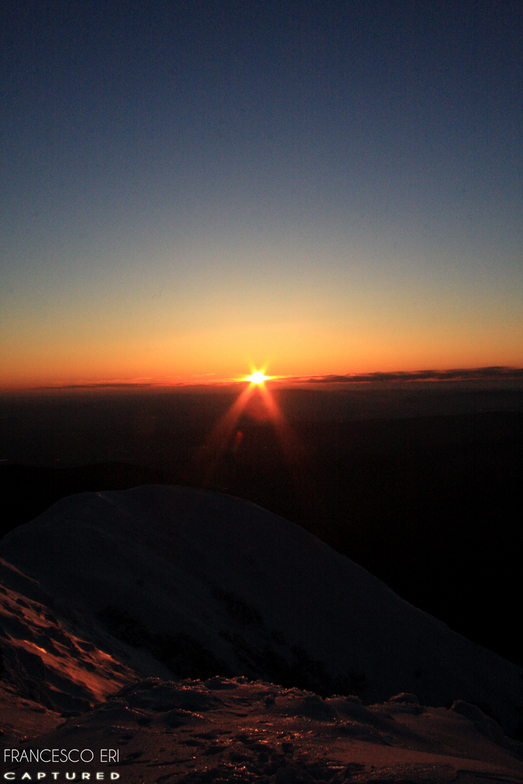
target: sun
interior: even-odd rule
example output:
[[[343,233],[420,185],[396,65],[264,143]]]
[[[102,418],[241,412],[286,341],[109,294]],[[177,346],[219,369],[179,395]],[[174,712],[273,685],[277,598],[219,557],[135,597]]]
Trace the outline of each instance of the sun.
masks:
[[[262,371],[256,371],[249,375],[246,380],[253,384],[260,385],[264,383],[270,377],[265,375]]]

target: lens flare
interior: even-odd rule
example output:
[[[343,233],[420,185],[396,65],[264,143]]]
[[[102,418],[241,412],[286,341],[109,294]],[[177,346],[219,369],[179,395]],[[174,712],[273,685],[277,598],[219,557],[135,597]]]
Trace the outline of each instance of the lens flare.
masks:
[[[196,462],[199,481],[203,485],[227,490],[226,482],[220,481],[233,472],[233,456],[237,457],[241,453],[244,433],[240,426],[240,419],[246,415],[259,421],[272,425],[280,444],[282,452],[288,464],[294,468],[294,473],[299,474],[299,467],[306,455],[278,405],[276,397],[264,382],[276,377],[265,375],[264,369],[256,370],[251,366],[251,374],[237,381],[249,382],[234,401],[228,410],[215,425],[206,442],[196,457]]]

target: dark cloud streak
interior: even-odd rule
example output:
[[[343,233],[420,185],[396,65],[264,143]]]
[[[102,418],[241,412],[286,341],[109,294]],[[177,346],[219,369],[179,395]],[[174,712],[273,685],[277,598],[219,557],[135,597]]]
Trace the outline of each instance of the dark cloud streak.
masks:
[[[362,374],[331,375],[311,377],[301,380],[310,383],[373,383],[377,382],[386,383],[394,382],[437,381],[504,380],[523,380],[523,368],[519,368],[500,366],[492,366],[469,369],[427,370],[411,371],[379,372]]]

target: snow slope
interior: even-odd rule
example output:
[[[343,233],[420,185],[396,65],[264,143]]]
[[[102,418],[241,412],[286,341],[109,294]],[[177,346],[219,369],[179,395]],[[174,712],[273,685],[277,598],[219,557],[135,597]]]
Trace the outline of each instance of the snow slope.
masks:
[[[9,533],[0,544],[0,557],[37,582],[41,589],[59,601],[62,616],[75,624],[75,637],[95,638],[101,650],[110,651],[128,672],[167,677],[203,678],[240,675],[324,694],[357,694],[367,704],[384,701],[401,691],[415,693],[424,705],[449,706],[455,699],[477,704],[496,717],[510,734],[522,721],[523,682],[521,669],[451,631],[447,626],[403,601],[379,580],[296,525],[247,502],[214,493],[179,487],[145,486],[122,492],[86,493],[63,499],[34,521]]]
[[[112,656],[101,653],[91,641],[79,637],[55,616],[50,608],[51,600],[46,602],[40,591],[39,601],[31,597],[38,589],[31,591],[31,582],[10,565],[0,560],[0,573],[2,577],[0,588],[1,607],[0,614],[2,633],[2,659],[4,668],[9,672],[19,691],[52,708],[85,710],[136,678],[136,673],[125,667]],[[13,590],[12,585],[12,576],[25,583],[26,590]]]

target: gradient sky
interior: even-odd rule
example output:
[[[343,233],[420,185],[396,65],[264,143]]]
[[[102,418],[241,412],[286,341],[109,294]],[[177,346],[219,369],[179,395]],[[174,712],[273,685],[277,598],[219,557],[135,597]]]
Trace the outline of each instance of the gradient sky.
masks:
[[[1,130],[2,180],[1,212],[0,387],[138,380],[189,381],[236,377],[264,364],[268,374],[326,374],[523,364],[523,4],[518,0],[275,0],[136,0],[105,2],[82,0],[12,0],[2,10]]]

